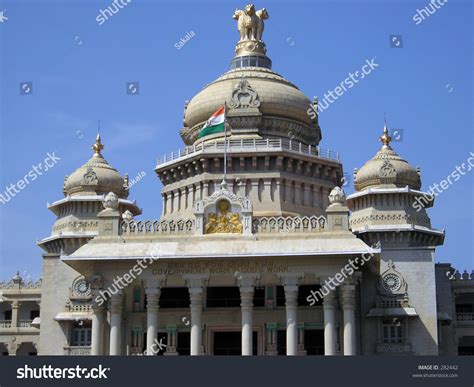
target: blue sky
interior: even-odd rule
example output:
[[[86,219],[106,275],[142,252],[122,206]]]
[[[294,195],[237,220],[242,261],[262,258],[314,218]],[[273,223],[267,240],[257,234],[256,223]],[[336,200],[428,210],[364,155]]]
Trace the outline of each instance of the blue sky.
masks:
[[[183,104],[202,88],[227,70],[238,35],[232,12],[246,3],[239,1],[132,1],[100,26],[96,20],[100,10],[109,6],[113,1],[16,1],[0,1],[0,9],[8,19],[0,24],[1,133],[0,137],[1,161],[0,192],[23,176],[53,151],[62,160],[0,208],[0,278],[10,278],[16,270],[34,278],[41,274],[41,250],[36,245],[36,240],[48,236],[55,217],[46,208],[46,203],[62,198],[63,179],[88,159],[100,118],[106,159],[123,174],[127,172],[132,177],[143,171],[147,174],[130,192],[144,211],[142,218],[155,219],[161,215],[161,184],[153,172],[157,157],[183,147],[178,131],[182,126]],[[255,2],[257,8],[266,7],[270,15],[265,28],[264,39],[275,70],[297,85],[307,96],[322,95],[329,89],[333,89],[351,73],[361,68],[367,59],[374,58],[379,67],[333,103],[320,116],[323,138],[320,146],[341,152],[345,172],[351,173],[376,153],[386,111],[389,126],[403,129],[402,140],[393,144],[397,152],[422,171],[423,189],[444,179],[473,152],[473,1],[450,0],[417,26],[412,18],[416,12],[428,5],[429,1],[272,1]],[[463,177],[438,197],[430,214],[434,228],[446,229],[446,244],[437,250],[436,261],[453,262],[460,270],[473,268],[474,245],[473,230],[474,172]],[[139,81],[139,95],[127,95],[125,84],[132,81]],[[196,35],[179,50],[174,45],[191,30]],[[20,95],[20,82],[32,82],[33,94]],[[389,35],[402,35],[402,48],[391,48]]]

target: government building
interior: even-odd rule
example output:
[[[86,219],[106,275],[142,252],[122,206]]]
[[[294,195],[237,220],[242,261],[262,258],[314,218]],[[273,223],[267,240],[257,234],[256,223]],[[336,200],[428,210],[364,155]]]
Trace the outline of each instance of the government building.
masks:
[[[318,100],[310,100],[295,85],[273,70],[262,35],[268,12],[249,5],[233,14],[240,36],[229,71],[210,83],[185,104],[184,123],[179,133],[185,146],[160,158],[154,171],[161,182],[162,216],[157,220],[141,220],[142,210],[130,196],[130,181],[107,162],[101,136],[97,136],[90,159],[64,179],[63,195],[47,207],[56,217],[50,234],[38,243],[43,250],[43,280],[26,282],[19,274],[0,285],[0,355],[243,355],[402,355],[474,354],[474,273],[459,273],[448,264],[436,264],[436,247],[444,243],[444,232],[433,228],[426,209],[434,204],[434,197],[422,191],[421,173],[393,149],[387,126],[375,129],[372,141],[375,155],[354,172],[354,193],[347,197],[343,189],[343,168],[338,153],[321,148],[322,131],[318,119]],[[417,197],[428,198],[427,205],[416,210],[414,203]]]

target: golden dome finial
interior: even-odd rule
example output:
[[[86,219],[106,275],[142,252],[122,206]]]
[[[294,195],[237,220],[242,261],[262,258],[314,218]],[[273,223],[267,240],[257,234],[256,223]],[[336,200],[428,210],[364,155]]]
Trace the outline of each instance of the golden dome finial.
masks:
[[[390,148],[390,143],[392,139],[390,135],[389,134],[386,122],[385,120],[383,135],[379,138],[380,140],[383,144],[383,148]]]
[[[104,146],[101,142],[101,140],[100,133],[98,133],[96,137],[96,141],[95,144],[92,145],[92,150],[94,150],[94,156],[101,157],[102,157],[101,152],[104,148]]]

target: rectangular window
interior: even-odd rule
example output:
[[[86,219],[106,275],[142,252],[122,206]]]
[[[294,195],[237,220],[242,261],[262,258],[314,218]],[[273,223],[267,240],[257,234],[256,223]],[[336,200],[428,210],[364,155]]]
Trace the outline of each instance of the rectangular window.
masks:
[[[72,331],[72,340],[71,345],[74,346],[90,346],[91,344],[91,333],[92,329],[89,327],[81,328],[83,327],[74,327]]]
[[[320,285],[300,285],[298,288],[298,296],[297,303],[298,301],[298,306],[310,306],[310,305],[307,299],[311,295],[311,299],[316,297],[316,302],[314,305],[318,306],[323,304],[323,300],[317,292],[320,291],[321,287]],[[314,297],[313,294],[317,294]]]
[[[4,320],[11,321],[12,317],[12,311],[10,310],[8,310],[4,312]]]
[[[264,307],[265,305],[265,287],[254,288],[254,296],[253,303],[255,307]]]
[[[208,287],[207,290],[206,306],[209,308],[216,307],[240,307],[240,292],[239,287]]]
[[[174,288],[162,288],[160,296],[159,305],[160,308],[187,308],[190,306],[190,302],[189,289],[186,287],[178,287]]]
[[[403,329],[401,321],[393,320],[384,320],[382,324],[382,328],[383,342],[386,343],[403,343]]]
[[[279,285],[279,286],[276,287],[276,306],[279,307],[284,307],[286,302],[285,301],[285,294],[284,287]]]

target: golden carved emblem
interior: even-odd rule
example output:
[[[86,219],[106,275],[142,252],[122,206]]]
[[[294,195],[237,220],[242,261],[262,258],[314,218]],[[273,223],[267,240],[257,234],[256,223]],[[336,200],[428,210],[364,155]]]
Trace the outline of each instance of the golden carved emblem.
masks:
[[[230,212],[229,209],[229,202],[225,200],[220,200],[217,205],[219,213],[209,213],[208,216],[207,222],[205,226],[205,234],[224,233],[236,233],[241,234],[243,229],[239,214]]]

